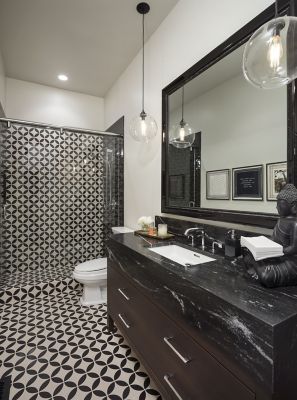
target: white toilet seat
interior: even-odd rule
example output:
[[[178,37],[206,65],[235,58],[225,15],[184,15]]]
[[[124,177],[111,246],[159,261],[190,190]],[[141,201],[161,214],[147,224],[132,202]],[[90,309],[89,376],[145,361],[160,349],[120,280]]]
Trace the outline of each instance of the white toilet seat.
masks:
[[[78,280],[89,281],[89,282],[93,281],[97,281],[102,279],[106,279],[107,275],[107,269],[102,269],[104,270],[89,272],[80,272],[74,271],[73,273],[73,277]]]
[[[107,268],[107,258],[99,258],[97,259],[89,260],[80,264],[79,264],[75,267],[74,272],[82,274],[89,274],[98,271],[106,270]]]

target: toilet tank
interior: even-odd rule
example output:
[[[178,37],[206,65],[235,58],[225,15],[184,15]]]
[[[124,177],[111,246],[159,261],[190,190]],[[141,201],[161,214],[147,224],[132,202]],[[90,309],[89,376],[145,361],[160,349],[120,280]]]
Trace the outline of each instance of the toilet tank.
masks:
[[[129,233],[134,232],[134,230],[129,228],[120,226],[121,227],[112,227],[112,230],[113,234],[125,233]]]

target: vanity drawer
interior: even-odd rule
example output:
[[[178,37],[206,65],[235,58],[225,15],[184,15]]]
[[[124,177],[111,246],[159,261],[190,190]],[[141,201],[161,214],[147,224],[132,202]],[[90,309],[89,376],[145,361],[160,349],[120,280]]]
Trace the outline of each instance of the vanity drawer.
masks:
[[[133,292],[136,290],[122,275],[115,271],[115,269],[108,266],[108,289],[107,293],[108,303],[108,311],[112,316],[115,320],[120,321],[120,326],[127,330],[136,325],[133,317],[132,319],[132,310],[131,301],[134,296],[131,295],[133,288]]]
[[[164,385],[175,387],[176,391],[179,392],[182,399],[203,400],[250,400],[255,399],[255,395],[239,380],[177,325],[153,304],[140,296],[133,311],[144,319],[141,328],[143,330],[142,335],[149,331],[149,347],[154,348],[154,352],[158,357],[153,357],[150,349],[147,354],[151,362],[156,364],[156,368],[160,370],[161,374],[158,379],[163,379]],[[165,367],[158,365],[160,358],[166,360]],[[165,375],[170,377],[169,382],[164,380]]]
[[[136,301],[139,294],[139,290],[135,286],[135,285],[131,283],[129,278],[126,277],[121,273],[113,266],[109,265],[107,273],[108,275],[108,282],[107,280],[108,288],[108,299],[113,299],[111,300],[117,299],[117,301],[126,305],[130,308]]]
[[[143,362],[144,366],[147,368],[162,394],[162,398],[168,400],[176,400],[168,389],[163,387],[163,378],[159,379],[160,374],[156,373],[156,360],[158,360],[158,367],[166,371],[167,363],[164,357],[160,358],[154,347],[154,341],[151,340],[147,322],[145,320],[145,308],[139,316],[135,305],[142,297],[138,290],[121,274],[117,272],[114,268],[109,266],[108,271],[108,312],[116,324],[118,328]]]
[[[109,311],[120,329],[132,343],[153,371],[157,381],[168,394],[165,399],[202,400],[250,400],[255,399],[255,395],[230,372],[205,350],[145,296],[127,278],[112,267],[108,271],[108,285]]]

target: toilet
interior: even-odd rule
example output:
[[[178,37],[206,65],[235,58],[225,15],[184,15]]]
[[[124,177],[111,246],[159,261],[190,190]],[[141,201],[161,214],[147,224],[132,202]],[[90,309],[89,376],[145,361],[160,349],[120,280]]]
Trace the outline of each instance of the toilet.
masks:
[[[81,263],[76,266],[73,273],[73,277],[75,280],[83,285],[83,294],[80,300],[82,305],[85,306],[98,305],[107,302],[107,258],[98,258]],[[112,230],[113,234],[125,233],[134,232],[132,229],[125,227],[113,227]]]

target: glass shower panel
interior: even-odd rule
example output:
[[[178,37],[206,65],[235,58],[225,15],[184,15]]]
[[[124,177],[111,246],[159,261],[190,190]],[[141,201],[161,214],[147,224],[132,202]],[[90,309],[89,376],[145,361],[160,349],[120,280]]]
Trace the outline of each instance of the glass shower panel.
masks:
[[[69,275],[75,264],[106,255],[105,242],[112,225],[123,225],[123,137],[92,134],[87,132],[46,127],[12,122],[4,129],[4,168],[6,176],[6,217],[4,225],[4,260],[10,272],[23,273],[33,271],[33,280],[41,280],[45,278],[54,278]],[[110,165],[107,172],[106,164]]]
[[[124,181],[124,155],[123,140],[120,140],[116,137],[110,137],[104,137],[105,161],[105,185],[106,189],[105,196],[105,210],[104,214],[105,216],[104,221],[106,232],[106,237],[111,231],[111,227],[123,225],[123,214],[124,192],[124,185],[119,183]]]

